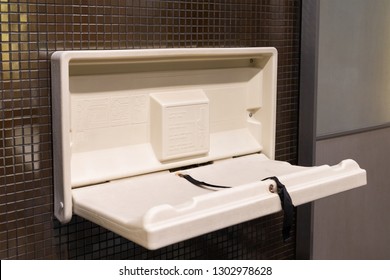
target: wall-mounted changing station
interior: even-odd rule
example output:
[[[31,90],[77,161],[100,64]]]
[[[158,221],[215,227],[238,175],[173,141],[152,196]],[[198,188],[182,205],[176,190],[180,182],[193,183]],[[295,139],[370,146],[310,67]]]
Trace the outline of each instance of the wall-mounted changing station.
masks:
[[[194,49],[173,49],[72,51],[54,52],[52,61],[53,140],[54,144],[55,216],[63,223],[68,222],[74,213],[123,236],[149,249],[154,249],[212,231],[282,210],[279,196],[274,191],[276,183],[273,179],[261,180],[275,175],[285,185],[295,206],[366,184],[366,173],[352,160],[345,160],[335,166],[301,167],[274,160],[275,136],[277,53],[274,48],[198,48]],[[189,175],[200,181],[233,187],[228,189],[196,186],[177,173]]]

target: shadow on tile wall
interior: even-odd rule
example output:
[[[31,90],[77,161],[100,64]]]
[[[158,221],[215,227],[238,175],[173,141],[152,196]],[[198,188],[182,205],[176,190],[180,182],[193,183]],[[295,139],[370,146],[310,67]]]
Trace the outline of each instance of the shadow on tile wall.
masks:
[[[51,0],[0,0],[1,10],[1,69],[0,95],[1,99],[0,182],[0,259],[213,259],[290,259],[295,257],[295,241],[283,243],[280,236],[282,218],[279,213],[231,227],[154,251],[147,250],[79,217],[74,217],[69,225],[60,225],[53,216],[52,144],[51,139],[50,56],[54,50],[196,47],[239,47],[274,46],[279,50],[276,158],[296,163],[298,97],[300,0],[234,0],[204,1],[200,0],[182,1],[140,0],[75,0],[69,1]]]

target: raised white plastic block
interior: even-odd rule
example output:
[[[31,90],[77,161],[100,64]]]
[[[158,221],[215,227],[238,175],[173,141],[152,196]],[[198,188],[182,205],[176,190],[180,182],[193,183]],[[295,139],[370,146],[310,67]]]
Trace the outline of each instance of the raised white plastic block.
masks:
[[[160,161],[164,161],[198,155],[204,155],[208,153],[210,144],[209,125],[209,101],[203,90],[200,89],[196,90],[181,90],[151,94],[151,143],[157,156]]]
[[[275,48],[202,48],[198,49],[165,49],[55,52],[52,57],[52,71],[54,194],[54,214],[63,223],[68,222],[75,213],[150,249],[154,249],[205,233],[282,210],[279,197],[268,189],[276,183],[271,180],[261,181],[264,177],[276,176],[285,184],[295,206],[366,184],[366,173],[352,160],[346,160],[335,166],[301,167],[274,160],[275,141],[277,53]],[[202,189],[171,172],[185,167],[185,172],[200,180],[219,185],[229,185],[234,188],[218,191]]]

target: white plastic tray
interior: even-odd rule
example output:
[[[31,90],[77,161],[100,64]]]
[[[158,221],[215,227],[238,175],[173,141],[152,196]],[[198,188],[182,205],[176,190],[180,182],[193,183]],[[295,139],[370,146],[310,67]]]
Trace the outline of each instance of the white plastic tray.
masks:
[[[154,249],[228,226],[282,210],[279,197],[268,189],[276,183],[271,180],[261,181],[265,177],[277,176],[287,189],[295,206],[366,184],[366,174],[353,160],[346,160],[336,166],[306,167],[293,166],[284,162],[274,161],[275,140],[277,56],[276,48],[241,48],[221,49],[204,48],[200,49],[178,49],[79,51],[55,52],[52,57],[52,72],[54,192],[54,214],[63,223],[69,222],[73,214],[77,214],[150,249]],[[201,181],[219,185],[230,185],[234,188],[216,191],[199,188],[169,170],[200,164],[205,166],[183,170]]]
[[[181,171],[203,181],[216,184],[233,186],[233,188],[215,191],[200,188],[188,182],[174,173],[164,172],[115,181],[95,186],[73,189],[72,194],[75,213],[117,233],[149,249],[154,249],[245,221],[280,211],[281,207],[278,195],[270,192],[270,185],[274,184],[273,180],[261,181],[264,177],[277,176],[286,185],[295,206],[366,184],[366,174],[353,160],[346,160],[336,166],[304,167],[294,166],[283,162],[271,160],[261,154],[247,156],[226,160],[209,165],[187,170]]]

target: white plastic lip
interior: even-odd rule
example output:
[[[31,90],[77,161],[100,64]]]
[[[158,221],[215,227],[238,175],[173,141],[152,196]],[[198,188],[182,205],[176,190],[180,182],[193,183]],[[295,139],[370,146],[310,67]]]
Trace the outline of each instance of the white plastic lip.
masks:
[[[156,59],[160,61],[167,60],[172,58],[179,59],[197,59],[204,58],[209,59],[210,57],[217,58],[230,58],[232,54],[236,57],[243,57],[258,56],[260,52],[266,55],[277,55],[277,50],[272,47],[267,47],[257,48],[184,48],[162,49],[143,49],[121,50],[93,50],[57,51],[52,55],[52,59],[58,60],[62,60],[65,64],[71,60],[75,60],[71,63],[77,63],[77,61],[83,62],[84,60],[88,60],[92,58],[97,58],[101,61],[116,59],[121,60],[125,63],[124,57],[131,60],[146,59]],[[117,63],[121,63],[119,60]]]

